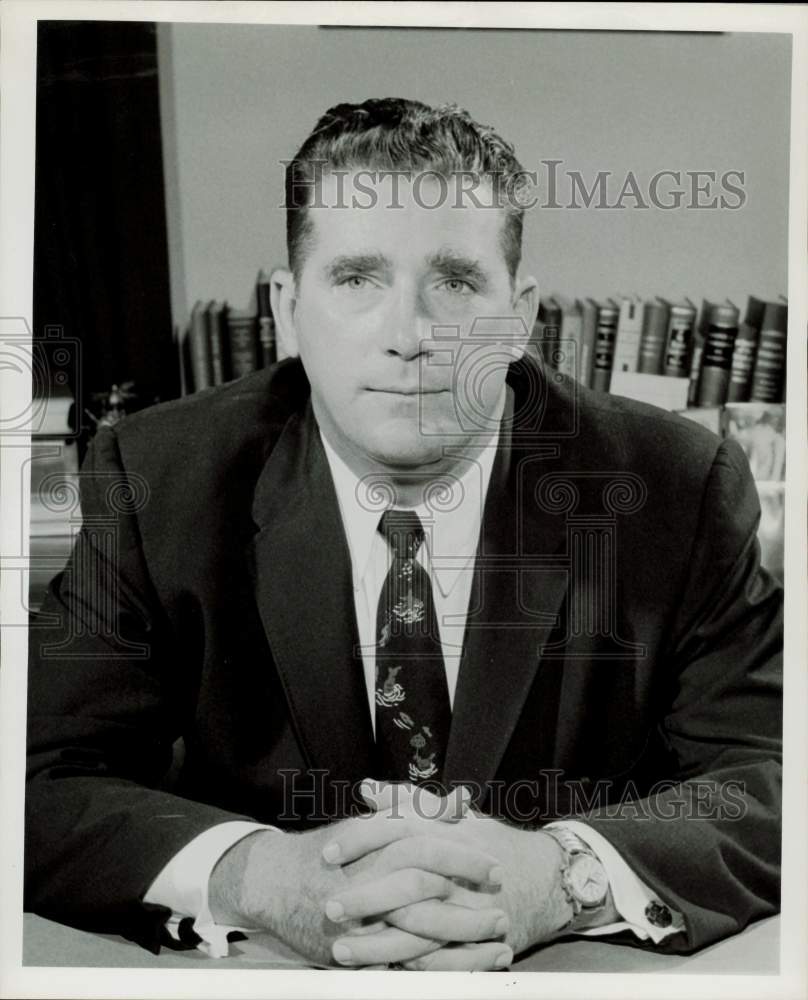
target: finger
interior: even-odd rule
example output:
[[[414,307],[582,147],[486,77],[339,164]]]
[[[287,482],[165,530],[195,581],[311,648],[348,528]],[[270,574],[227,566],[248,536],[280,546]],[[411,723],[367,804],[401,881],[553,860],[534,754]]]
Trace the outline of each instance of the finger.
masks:
[[[476,847],[457,841],[430,836],[413,836],[388,845],[379,857],[378,865],[394,870],[402,868],[418,868],[448,877],[464,879],[477,884],[501,885],[504,874],[502,867],[494,856]]]
[[[447,822],[457,822],[465,816],[471,807],[471,790],[465,786],[460,785],[454,788],[446,798],[447,808],[447,815],[444,817]]]
[[[361,936],[347,936],[336,939],[332,946],[332,955],[339,964],[345,966],[363,966],[382,964],[386,965],[391,962],[403,962],[426,954],[441,947],[442,943],[413,935],[394,927],[387,927],[383,930],[373,934]]]
[[[348,935],[363,935],[377,933],[389,925],[383,920],[377,920],[359,924],[348,931]]]
[[[344,889],[327,901],[325,909],[326,915],[334,923],[349,919],[359,919],[378,915],[399,907],[431,898],[444,898],[451,890],[451,882],[439,875],[414,868],[405,868],[365,883]]]
[[[500,938],[507,934],[510,924],[507,916],[501,909],[494,907],[471,909],[448,902],[427,900],[386,913],[385,918],[388,923],[408,932],[446,942],[478,942],[494,938]]]
[[[445,838],[455,844],[458,840],[456,831],[460,824],[448,823],[437,823],[420,818],[411,813],[392,813],[378,813],[348,821],[341,825],[338,834],[322,848],[322,856],[327,862],[333,864],[346,864],[397,841],[414,836],[429,836]]]
[[[446,796],[439,795],[428,788],[402,782],[383,782],[372,779],[364,779],[360,790],[366,801],[378,812],[383,812],[398,816],[408,811],[421,818],[455,823],[464,817],[471,799],[471,790],[463,786],[457,786]]]
[[[465,944],[440,948],[411,960],[403,960],[404,967],[409,970],[424,971],[498,971],[508,968],[513,960],[513,953],[511,949],[500,942],[485,942],[476,944]]]
[[[353,819],[340,825],[339,833],[322,848],[322,857],[330,864],[346,864],[404,837],[410,836],[419,828],[416,819],[411,816],[394,816],[383,813],[376,813],[369,816]]]

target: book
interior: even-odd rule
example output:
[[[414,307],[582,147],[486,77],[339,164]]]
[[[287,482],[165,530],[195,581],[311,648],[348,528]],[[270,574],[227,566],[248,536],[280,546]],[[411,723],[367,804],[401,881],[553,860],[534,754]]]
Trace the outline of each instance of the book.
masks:
[[[190,349],[192,389],[193,393],[213,385],[209,335],[205,304],[201,300],[197,300],[191,311],[188,340]]]
[[[644,310],[644,304],[638,297],[622,296],[620,300],[619,314],[617,327],[613,365],[613,371],[634,372],[638,370],[639,354],[643,326]]]
[[[545,364],[552,368],[557,368],[558,340],[559,342],[562,316],[560,307],[553,297],[549,296],[540,300],[537,322],[534,326],[534,332],[537,336],[537,342]]]
[[[591,386],[594,390],[607,392],[610,385],[619,312],[617,304],[612,299],[608,299],[604,302],[598,304],[598,310],[592,380]]]
[[[665,299],[659,297],[655,299],[646,301],[645,305],[638,363],[638,372],[649,374],[662,374],[670,311],[669,303]]]
[[[276,336],[275,323],[271,307],[270,286],[269,278],[264,271],[260,269],[256,281],[256,295],[258,311],[259,338],[261,357],[261,367],[266,367],[276,362],[277,356]]]
[[[750,391],[750,400],[760,402],[780,402],[784,397],[787,325],[788,313],[787,302],[766,302],[762,320]]]
[[[241,309],[228,308],[226,321],[228,338],[230,350],[230,367],[233,378],[239,378],[258,369],[258,342],[256,316],[251,308]]]
[[[781,403],[760,403],[749,402],[728,404],[724,407],[726,435],[735,439],[742,447],[747,456],[754,480],[780,481],[785,478],[786,443],[785,438],[785,405]]]
[[[592,378],[598,307],[596,302],[590,298],[577,301],[581,310],[582,322],[581,355],[580,373],[581,383],[587,387],[592,385]]]
[[[740,325],[734,346],[727,397],[727,402],[740,402],[748,400],[751,392],[752,377],[759,338],[759,334],[766,302],[749,295],[744,320]]]
[[[177,363],[179,367],[180,395],[184,397],[192,391],[191,384],[191,370],[189,325],[182,326],[174,325],[174,339],[177,352]]]
[[[211,366],[213,385],[221,385],[230,378],[230,354],[227,339],[226,306],[222,302],[211,301],[206,309],[211,355]]]
[[[663,374],[670,377],[689,378],[690,364],[690,349],[696,315],[696,308],[689,299],[685,299],[681,302],[671,305],[667,332],[663,366]]]
[[[711,306],[708,312],[700,374],[698,378],[696,406],[718,406],[723,404],[727,399],[735,340],[738,333],[739,311],[735,305],[728,300],[724,303]]]
[[[690,382],[688,396],[688,406],[693,407],[698,405],[697,401],[702,358],[705,337],[709,321],[709,314],[716,304],[706,299],[703,299],[698,321],[694,328],[691,340],[690,355],[690,369],[689,376]]]
[[[581,382],[581,354],[582,332],[582,317],[579,305],[571,300],[559,295],[554,294],[553,298],[561,311],[560,338],[557,351],[557,367],[559,371]]]

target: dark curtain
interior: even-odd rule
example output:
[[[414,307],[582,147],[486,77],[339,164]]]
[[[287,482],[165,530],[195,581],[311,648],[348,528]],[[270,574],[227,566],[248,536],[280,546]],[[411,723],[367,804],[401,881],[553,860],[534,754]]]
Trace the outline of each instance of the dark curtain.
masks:
[[[34,335],[41,349],[51,341],[45,335],[49,326],[63,327],[64,336],[81,342],[81,376],[66,372],[72,391],[80,390],[80,408],[89,404],[92,393],[105,391],[113,384],[133,379],[144,403],[179,395],[178,373],[171,324],[156,49],[156,26],[150,23],[104,22],[40,22],[38,33],[34,282]]]

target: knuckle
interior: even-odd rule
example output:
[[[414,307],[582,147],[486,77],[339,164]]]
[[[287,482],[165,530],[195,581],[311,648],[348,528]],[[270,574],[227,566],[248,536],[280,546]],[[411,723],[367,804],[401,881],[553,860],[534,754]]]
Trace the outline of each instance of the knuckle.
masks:
[[[433,889],[432,881],[428,873],[418,869],[412,869],[413,890],[418,897],[424,897],[429,895]]]
[[[387,865],[393,869],[402,867],[402,862],[406,859],[407,849],[407,841],[403,840],[398,840],[392,842],[384,847],[381,852]]]
[[[421,864],[428,868],[433,868],[437,867],[440,859],[440,845],[433,840],[427,837],[419,837],[417,840],[417,849],[418,859]]]
[[[436,964],[439,960],[438,956],[440,952],[432,952],[432,953],[418,957],[407,962],[403,963],[406,968],[413,971],[428,971],[435,968]]]

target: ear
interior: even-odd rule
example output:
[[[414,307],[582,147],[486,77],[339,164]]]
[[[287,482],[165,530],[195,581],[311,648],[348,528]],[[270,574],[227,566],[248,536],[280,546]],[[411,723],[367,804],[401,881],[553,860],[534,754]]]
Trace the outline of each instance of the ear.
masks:
[[[512,305],[514,312],[521,320],[520,326],[521,330],[518,336],[514,338],[513,345],[514,351],[519,358],[523,355],[533,329],[537,316],[539,304],[539,288],[536,277],[528,276],[517,276],[514,285]]]
[[[270,290],[271,306],[276,328],[278,352],[278,357],[297,357],[299,353],[294,317],[296,301],[296,285],[293,273],[286,268],[278,268],[270,275]]]

